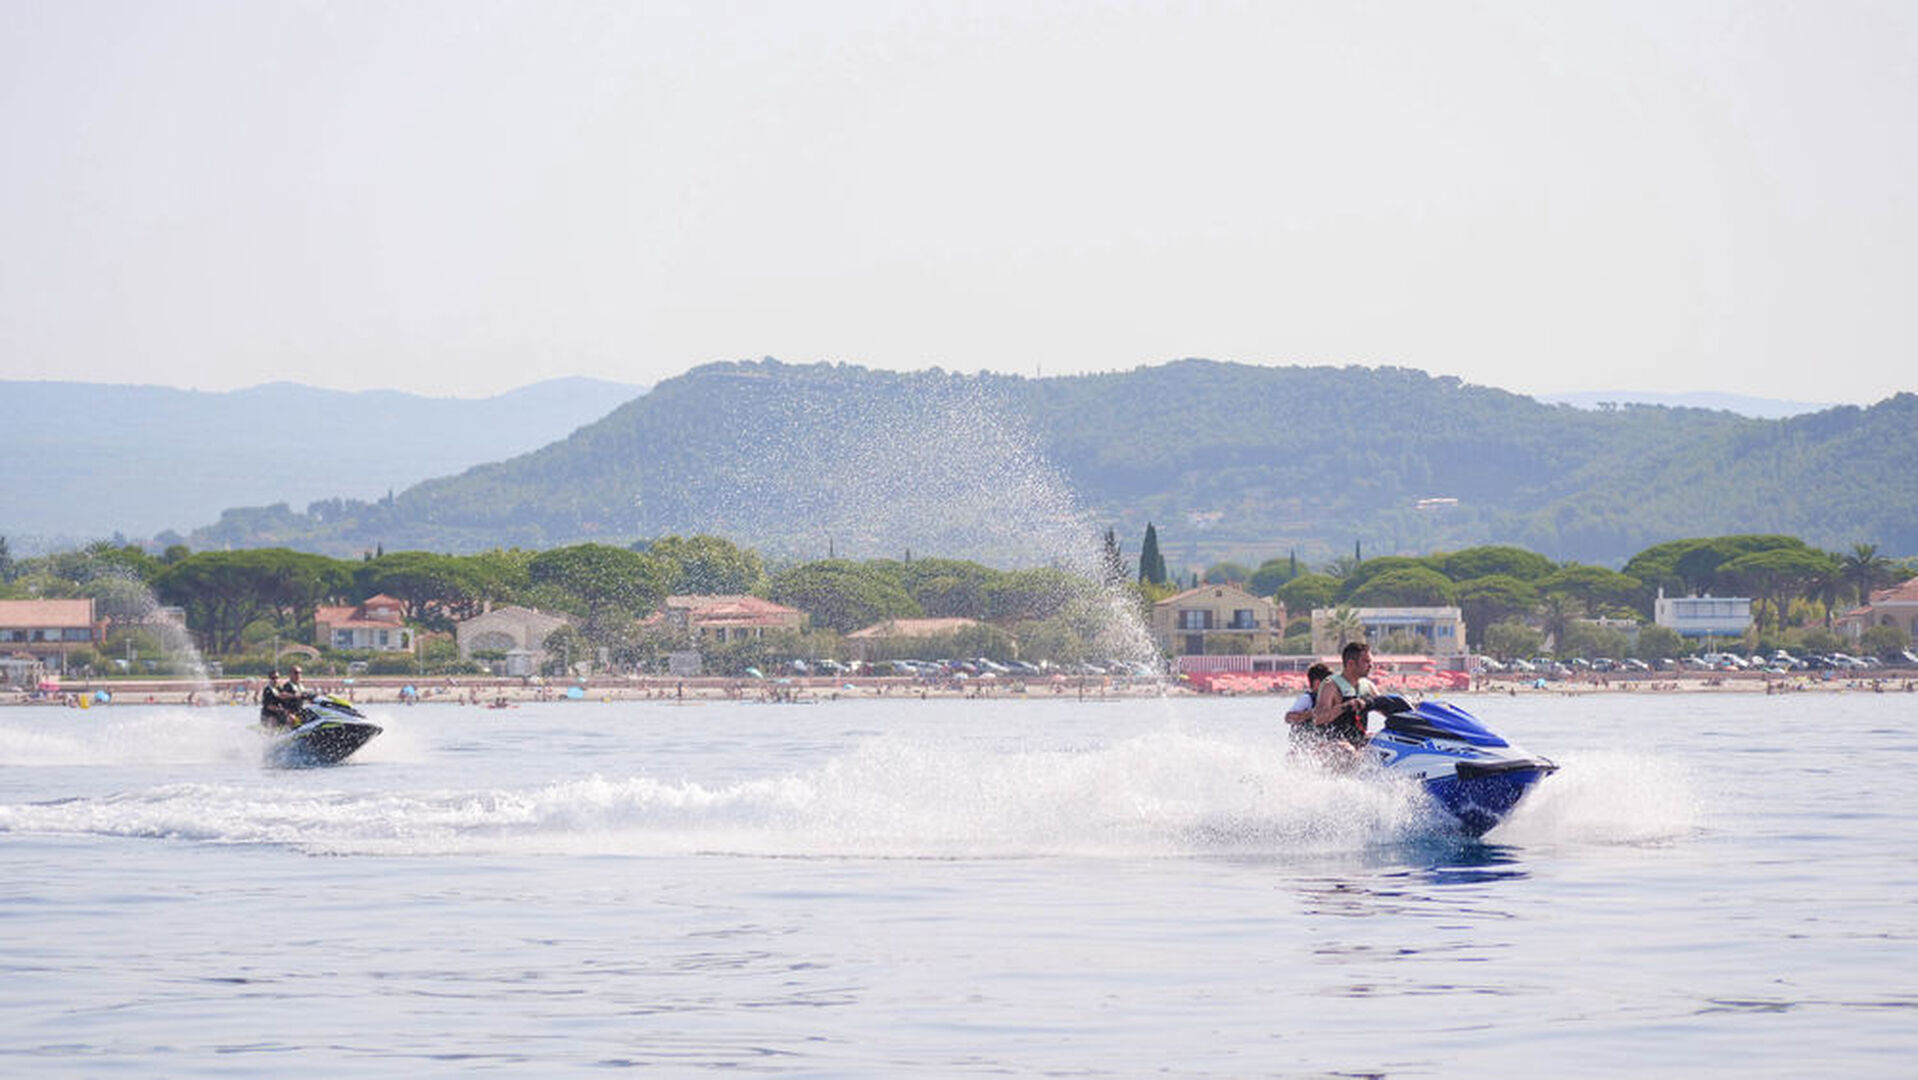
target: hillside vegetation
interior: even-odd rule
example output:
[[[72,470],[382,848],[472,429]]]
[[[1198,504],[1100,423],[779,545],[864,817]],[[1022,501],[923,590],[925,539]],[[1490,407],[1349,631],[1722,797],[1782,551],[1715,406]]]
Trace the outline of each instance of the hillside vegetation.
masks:
[[[1315,563],[1361,543],[1367,555],[1455,550],[1486,543],[1513,543],[1558,559],[1614,564],[1664,539],[1714,534],[1785,533],[1833,550],[1868,541],[1896,554],[1918,551],[1918,396],[1904,393],[1866,409],[1842,407],[1779,421],[1656,405],[1585,411],[1401,368],[1275,368],[1192,360],[1112,374],[1047,378],[874,371],[851,365],[791,365],[770,361],[710,364],[668,381],[564,439],[528,453],[423,483],[375,503],[343,500],[231,510],[189,538],[193,547],[279,545],[346,556],[383,548],[460,552],[709,533],[783,559],[932,552],[1010,565],[1058,562],[1106,524],[1131,537],[1156,520],[1174,564],[1199,567],[1218,557],[1293,551]]]

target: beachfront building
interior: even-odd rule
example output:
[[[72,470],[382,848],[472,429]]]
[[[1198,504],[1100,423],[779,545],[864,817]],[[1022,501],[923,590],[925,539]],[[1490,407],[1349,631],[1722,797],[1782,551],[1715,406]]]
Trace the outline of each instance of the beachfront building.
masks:
[[[1893,587],[1872,592],[1866,603],[1846,613],[1837,622],[1839,630],[1855,642],[1869,627],[1890,626],[1904,630],[1912,640],[1918,641],[1918,577]]]
[[[1155,603],[1151,623],[1152,633],[1160,648],[1173,655],[1188,655],[1269,653],[1276,651],[1284,636],[1285,607],[1268,598],[1257,597],[1234,585],[1210,584],[1190,589]]]
[[[662,625],[689,641],[723,643],[759,639],[780,630],[801,631],[807,625],[808,617],[804,612],[751,595],[678,595],[666,597],[659,612],[646,621],[655,626]]]
[[[1687,639],[1741,639],[1752,625],[1752,600],[1748,598],[1701,596],[1681,597],[1666,597],[1660,588],[1654,603],[1654,624],[1673,630]]]
[[[503,657],[503,669],[500,673],[508,676],[523,677],[536,674],[548,658],[544,642],[553,632],[569,622],[565,617],[509,604],[455,624],[455,637],[460,659],[472,661],[476,653],[497,653]]]
[[[851,650],[851,658],[862,663],[881,658],[890,659],[914,650],[902,648],[905,643],[949,637],[962,631],[984,625],[978,620],[960,617],[890,619],[847,634],[845,640]]]
[[[1350,620],[1356,619],[1360,630],[1376,656],[1385,652],[1384,644],[1398,634],[1422,642],[1423,651],[1437,657],[1457,657],[1467,654],[1466,628],[1461,609],[1455,606],[1375,607],[1313,609],[1311,625],[1312,648],[1315,653],[1337,656],[1351,631]]]
[[[404,624],[402,601],[381,593],[353,606],[320,606],[316,608],[314,644],[329,649],[378,652],[411,652],[414,645],[413,630]]]
[[[97,647],[105,641],[105,623],[96,617],[95,599],[70,599],[0,600],[0,655],[29,659],[55,670],[66,671],[68,656],[77,649]]]

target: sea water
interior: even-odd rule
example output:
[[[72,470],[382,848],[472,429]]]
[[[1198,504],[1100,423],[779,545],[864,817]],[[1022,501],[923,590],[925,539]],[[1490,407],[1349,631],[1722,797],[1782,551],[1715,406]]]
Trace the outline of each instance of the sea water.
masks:
[[[779,1077],[1020,1076],[1911,1076],[1918,1065],[1918,697],[1899,694],[1621,694],[1570,698],[1533,693],[1457,699],[1505,735],[1563,766],[1507,824],[1475,843],[1439,829],[1417,792],[1360,777],[1326,775],[1287,757],[1276,699],[846,700],[809,705],[578,701],[495,710],[446,705],[373,708],[388,732],[338,769],[266,771],[244,709],[0,709],[0,1076],[564,1076],[634,1068],[668,1076],[730,1071]]]

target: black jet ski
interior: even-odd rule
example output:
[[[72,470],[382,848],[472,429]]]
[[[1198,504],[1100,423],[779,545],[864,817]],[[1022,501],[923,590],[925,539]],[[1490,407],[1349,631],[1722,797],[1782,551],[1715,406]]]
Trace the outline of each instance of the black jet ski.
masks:
[[[317,695],[303,703],[297,715],[298,725],[271,734],[265,753],[266,764],[278,768],[308,768],[340,764],[384,729],[369,720],[349,702],[335,695]]]

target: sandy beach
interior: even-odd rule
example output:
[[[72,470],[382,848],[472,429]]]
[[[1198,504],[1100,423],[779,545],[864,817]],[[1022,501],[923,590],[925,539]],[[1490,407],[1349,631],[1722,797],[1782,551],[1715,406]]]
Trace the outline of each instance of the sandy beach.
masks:
[[[1166,696],[1217,697],[1165,680],[1083,676],[1047,679],[927,680],[908,678],[813,678],[765,679],[614,676],[570,682],[478,677],[423,679],[361,676],[352,680],[309,679],[313,689],[340,694],[357,703],[406,705],[459,704],[509,708],[526,703],[550,701],[598,702],[747,700],[774,703],[815,703],[846,699],[1106,699]],[[1476,680],[1471,689],[1424,695],[1445,697],[1651,693],[1918,693],[1918,669],[1885,669],[1868,677],[1823,672],[1779,675],[1756,673],[1656,673],[1640,677],[1602,675],[1544,682],[1500,676]],[[69,680],[55,692],[0,691],[0,705],[79,703],[84,696],[89,707],[140,704],[255,705],[259,680]],[[1287,697],[1290,692],[1253,696]]]

